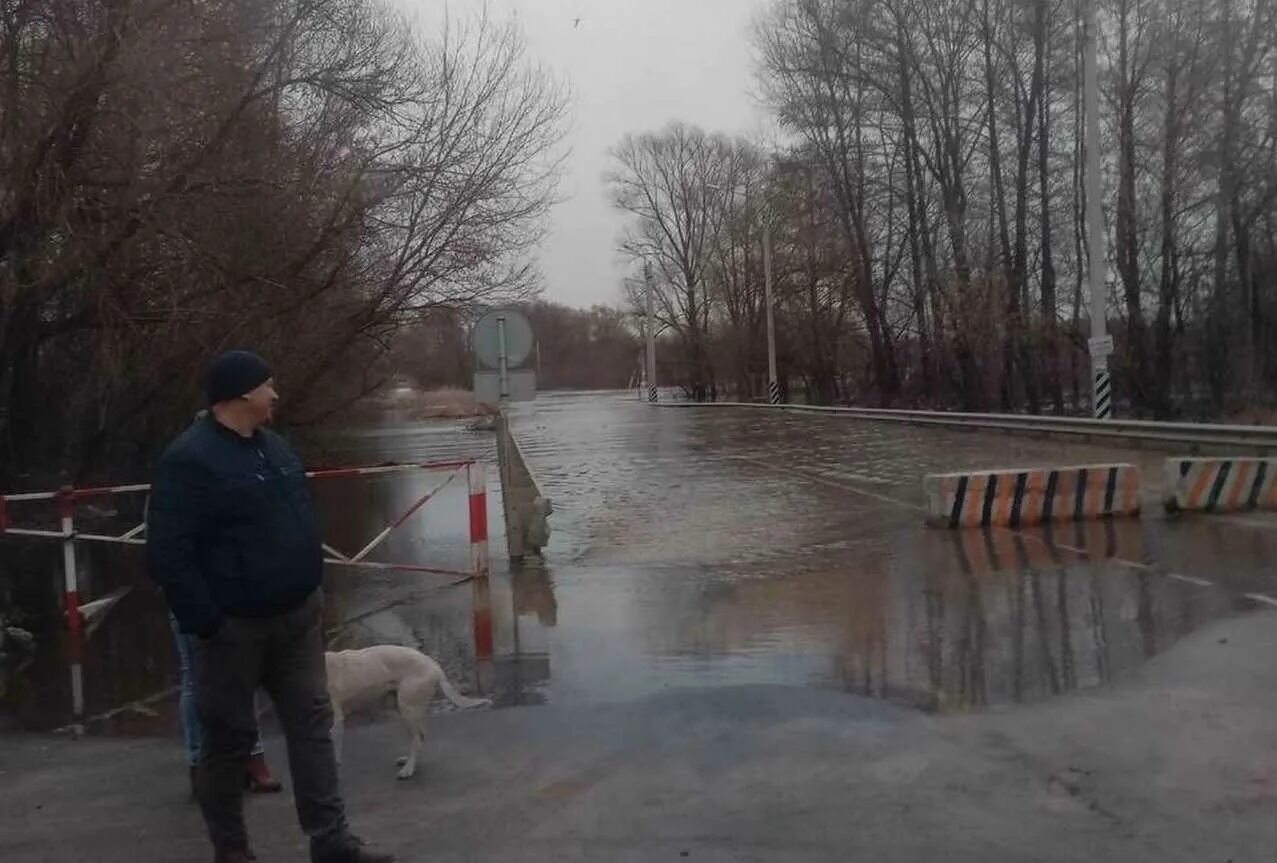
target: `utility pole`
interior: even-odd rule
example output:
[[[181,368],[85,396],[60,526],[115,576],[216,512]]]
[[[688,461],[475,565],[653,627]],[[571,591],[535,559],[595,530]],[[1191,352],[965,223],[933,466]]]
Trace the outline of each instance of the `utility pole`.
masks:
[[[766,328],[768,359],[768,398],[770,404],[776,405],[781,403],[781,395],[778,377],[773,302],[772,239],[770,220],[765,217],[763,229],[764,273]]]
[[[1112,385],[1108,359],[1113,350],[1113,339],[1106,335],[1107,298],[1105,282],[1106,255],[1101,198],[1100,165],[1100,136],[1096,0],[1084,0],[1084,89],[1086,132],[1086,220],[1090,256],[1089,277],[1091,292],[1091,337],[1089,343],[1093,389],[1092,412],[1096,419],[1112,419]]]
[[[656,403],[659,397],[657,388],[656,367],[654,298],[653,276],[650,263],[644,263],[644,270],[646,301],[646,338],[647,398],[649,402]]]

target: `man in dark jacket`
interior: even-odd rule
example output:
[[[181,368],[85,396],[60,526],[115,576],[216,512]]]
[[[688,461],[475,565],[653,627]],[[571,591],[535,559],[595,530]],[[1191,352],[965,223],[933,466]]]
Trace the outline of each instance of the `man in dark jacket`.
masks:
[[[252,861],[243,815],[243,776],[256,734],[253,693],[259,685],[269,693],[286,738],[297,812],[315,863],[387,863],[394,858],[369,851],[348,831],[330,734],[333,715],[327,694],[322,627],[322,545],[304,468],[283,438],[266,429],[278,399],[269,366],[255,354],[235,350],[213,361],[204,380],[210,411],[175,440],[162,457],[153,484],[148,517],[148,565],[153,578],[160,584],[182,632],[196,636],[194,656],[197,709],[204,728],[203,757],[196,786],[217,863]]]

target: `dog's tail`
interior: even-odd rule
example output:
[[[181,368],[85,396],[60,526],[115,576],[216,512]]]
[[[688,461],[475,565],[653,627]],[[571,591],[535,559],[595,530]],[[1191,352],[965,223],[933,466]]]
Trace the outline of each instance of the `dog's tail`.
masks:
[[[464,709],[492,705],[491,699],[479,699],[470,698],[460,694],[452,685],[445,674],[441,674],[439,685],[442,693],[456,707]]]

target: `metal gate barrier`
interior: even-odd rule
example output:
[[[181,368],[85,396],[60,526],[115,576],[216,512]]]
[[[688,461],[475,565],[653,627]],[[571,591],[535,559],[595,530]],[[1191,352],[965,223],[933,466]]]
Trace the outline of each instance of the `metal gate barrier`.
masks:
[[[484,579],[489,573],[488,525],[485,465],[473,459],[318,470],[306,472],[310,480],[342,479],[418,471],[446,473],[442,482],[417,498],[356,553],[347,556],[327,542],[323,543],[326,565],[362,569],[393,570]],[[133,588],[124,587],[89,602],[81,602],[77,562],[77,545],[82,542],[145,546],[145,521],[120,534],[83,533],[76,530],[76,509],[87,501],[149,493],[149,483],[82,488],[64,487],[55,491],[0,495],[0,539],[7,536],[59,541],[62,545],[63,599],[67,630],[74,730],[81,733],[85,711],[83,676],[83,654],[85,642],[109,611]],[[389,536],[464,473],[467,482],[469,534],[469,570],[438,567],[417,563],[391,563],[368,560],[368,556],[386,541]],[[55,504],[60,525],[59,530],[17,525],[11,519],[16,505]]]

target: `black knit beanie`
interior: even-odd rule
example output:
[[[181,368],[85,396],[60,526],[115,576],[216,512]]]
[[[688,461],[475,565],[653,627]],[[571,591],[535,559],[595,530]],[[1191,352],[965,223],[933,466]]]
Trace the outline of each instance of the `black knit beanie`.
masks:
[[[204,389],[208,404],[213,405],[238,398],[254,390],[272,377],[272,371],[268,363],[259,356],[249,351],[237,350],[222,354],[209,365],[204,376]]]

